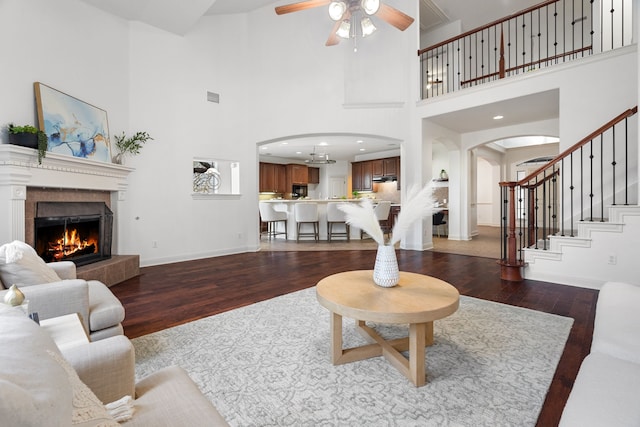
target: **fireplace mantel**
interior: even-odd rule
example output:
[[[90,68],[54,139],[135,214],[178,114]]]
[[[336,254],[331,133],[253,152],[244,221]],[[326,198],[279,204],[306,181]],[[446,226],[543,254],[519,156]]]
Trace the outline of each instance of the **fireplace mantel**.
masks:
[[[128,174],[135,170],[126,166],[78,158],[49,152],[40,165],[37,160],[37,151],[29,148],[7,144],[0,144],[0,214],[0,244],[14,240],[25,241],[25,204],[27,187],[54,188],[105,191],[111,192],[112,210],[117,212],[117,202],[125,200]]]

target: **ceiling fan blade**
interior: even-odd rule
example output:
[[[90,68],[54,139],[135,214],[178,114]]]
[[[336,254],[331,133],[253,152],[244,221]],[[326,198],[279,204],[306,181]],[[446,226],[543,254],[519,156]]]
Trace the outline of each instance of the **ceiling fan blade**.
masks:
[[[280,15],[299,11],[308,9],[322,6],[330,4],[332,0],[308,0],[300,2],[282,6],[275,7],[276,14]]]
[[[413,18],[398,10],[392,7],[385,4],[386,3],[381,3],[378,11],[375,15],[403,32],[407,28],[414,22]]]
[[[340,27],[341,21],[336,21],[332,28],[331,32],[325,44],[325,46],[333,46],[339,44],[340,40],[340,36],[339,38],[336,33],[339,27]]]

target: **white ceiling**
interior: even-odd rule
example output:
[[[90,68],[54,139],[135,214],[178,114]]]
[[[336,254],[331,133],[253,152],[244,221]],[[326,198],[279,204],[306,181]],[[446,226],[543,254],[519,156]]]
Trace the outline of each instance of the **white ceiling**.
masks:
[[[81,0],[86,3],[128,20],[139,21],[181,35],[188,33],[203,15],[244,13],[264,7],[287,4],[288,1],[259,0],[158,0]],[[558,113],[557,94],[548,93],[528,97],[525,103],[522,99],[487,105],[433,118],[434,122],[458,132],[467,132],[556,117]],[[461,21],[463,32],[537,4],[540,0],[483,0],[480,7],[471,7],[468,0],[420,0],[420,24],[422,32],[450,22]],[[292,158],[299,158],[297,151],[301,151],[305,159],[321,141],[330,144],[326,149],[332,159],[353,160],[355,155],[391,150],[399,148],[399,141],[365,135],[326,134],[305,136],[287,141],[286,145],[279,140],[267,145],[268,149],[260,150],[261,156],[269,153],[273,156]],[[490,118],[500,113],[506,117],[497,123]],[[358,145],[357,140],[364,140]]]

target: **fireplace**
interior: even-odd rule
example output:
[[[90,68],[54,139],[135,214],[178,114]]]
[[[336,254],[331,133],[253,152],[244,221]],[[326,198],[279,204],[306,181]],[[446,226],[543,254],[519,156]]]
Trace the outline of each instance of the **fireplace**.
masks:
[[[47,262],[72,261],[79,266],[111,258],[113,215],[110,209],[102,202],[37,202],[36,207],[36,214],[34,220],[35,248],[40,257]]]

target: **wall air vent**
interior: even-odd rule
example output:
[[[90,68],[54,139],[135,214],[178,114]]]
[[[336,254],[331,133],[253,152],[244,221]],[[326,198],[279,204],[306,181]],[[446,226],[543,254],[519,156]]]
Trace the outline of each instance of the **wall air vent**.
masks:
[[[220,101],[220,95],[218,94],[213,92],[207,91],[207,101],[217,103],[221,102]]]

